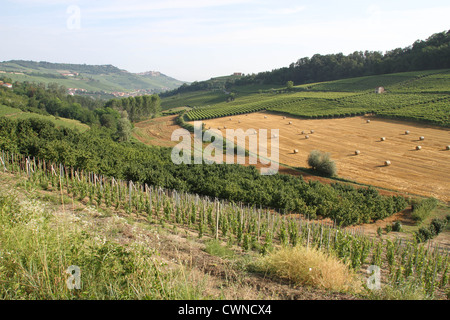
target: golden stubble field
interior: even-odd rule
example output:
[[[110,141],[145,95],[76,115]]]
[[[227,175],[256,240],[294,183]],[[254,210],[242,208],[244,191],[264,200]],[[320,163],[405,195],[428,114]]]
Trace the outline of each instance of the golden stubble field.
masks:
[[[337,166],[339,177],[383,188],[392,189],[412,194],[435,197],[446,202],[450,202],[450,151],[445,149],[450,143],[450,129],[402,121],[386,120],[370,116],[317,120],[304,120],[261,112],[251,114],[220,118],[203,121],[207,128],[215,129],[220,128],[225,136],[224,125],[228,129],[279,129],[279,162],[291,166],[307,167],[307,158],[311,150],[319,150],[330,153]],[[383,165],[386,160],[391,162],[390,166]],[[418,140],[422,135],[426,139],[422,141]],[[360,155],[355,155],[356,150],[360,151]],[[423,149],[415,150],[420,145]],[[385,141],[381,141],[381,137],[385,137]],[[294,149],[298,149],[298,153],[294,153]],[[270,151],[270,140],[268,146]],[[404,133],[409,130],[409,134]]]

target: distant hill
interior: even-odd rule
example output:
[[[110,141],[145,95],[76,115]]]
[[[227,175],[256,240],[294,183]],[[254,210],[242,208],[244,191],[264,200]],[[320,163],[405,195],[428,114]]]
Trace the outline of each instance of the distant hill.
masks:
[[[55,82],[68,88],[80,89],[81,92],[86,91],[92,93],[115,93],[124,92],[128,93],[132,92],[157,93],[177,88],[185,82],[173,78],[165,75],[157,71],[149,71],[141,73],[132,73],[116,67],[112,65],[97,65],[75,64],[55,63],[18,60],[0,62],[0,76],[9,78],[13,81],[17,81],[42,82],[47,84],[51,82]]]
[[[234,74],[232,75],[215,77],[208,80],[202,81],[195,81],[189,84],[185,83],[180,86],[179,87],[161,94],[161,97],[170,96],[183,93],[189,92],[193,92],[205,90],[224,91],[222,92],[227,93],[227,88],[232,84],[239,80],[241,78],[243,78],[243,75],[238,75]]]

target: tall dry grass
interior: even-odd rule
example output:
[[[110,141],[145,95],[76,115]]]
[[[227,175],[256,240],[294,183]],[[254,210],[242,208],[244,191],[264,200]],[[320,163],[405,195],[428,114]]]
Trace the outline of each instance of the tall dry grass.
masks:
[[[199,279],[195,282],[191,282],[189,270],[182,266],[169,268],[166,264],[159,260],[157,251],[147,242],[136,242],[128,245],[120,242],[112,236],[98,234],[96,223],[101,223],[100,229],[108,229],[105,218],[95,223],[86,217],[81,219],[51,211],[42,203],[29,201],[19,202],[16,196],[11,194],[3,195],[0,190],[0,300],[55,300],[78,299],[104,300],[119,299],[153,299],[184,300],[204,298],[204,283]],[[66,270],[73,265],[78,266],[81,272],[81,288],[72,290],[67,286],[69,275]]]
[[[259,269],[280,278],[289,280],[299,285],[306,285],[318,288],[342,292],[359,292],[361,288],[361,283],[354,272],[345,264],[336,258],[314,248],[307,248],[300,245],[295,247],[285,247],[270,253],[262,258],[258,263]]]

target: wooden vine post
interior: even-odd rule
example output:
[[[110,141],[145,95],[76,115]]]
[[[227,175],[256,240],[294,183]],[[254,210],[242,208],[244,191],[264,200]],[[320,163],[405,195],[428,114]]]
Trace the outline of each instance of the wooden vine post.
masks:
[[[216,208],[216,228],[215,239],[218,240],[219,226],[220,207],[220,202],[217,201],[217,197],[215,200]]]

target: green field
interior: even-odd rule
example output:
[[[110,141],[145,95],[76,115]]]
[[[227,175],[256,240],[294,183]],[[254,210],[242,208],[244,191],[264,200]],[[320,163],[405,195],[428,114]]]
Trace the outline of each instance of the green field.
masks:
[[[64,127],[72,129],[76,129],[81,132],[87,131],[89,128],[89,126],[80,122],[80,121],[69,119],[57,117],[50,115],[42,115],[34,113],[28,112],[24,112],[19,109],[6,106],[0,105],[0,117],[3,116],[14,119],[22,119],[35,118],[39,119],[48,120],[54,123],[56,127]]]
[[[296,86],[290,92],[285,88],[279,88],[259,87],[254,85],[246,87],[238,87],[231,89],[235,96],[235,100],[227,102],[228,95],[222,92],[200,91],[181,94],[163,99],[162,106],[173,107],[187,105],[195,108],[186,113],[186,119],[192,121],[228,116],[265,110],[305,118],[328,118],[361,115],[367,113],[374,113],[384,117],[425,122],[446,127],[450,127],[450,69],[390,74],[355,78]],[[381,94],[375,94],[375,87],[383,86],[386,91]]]

